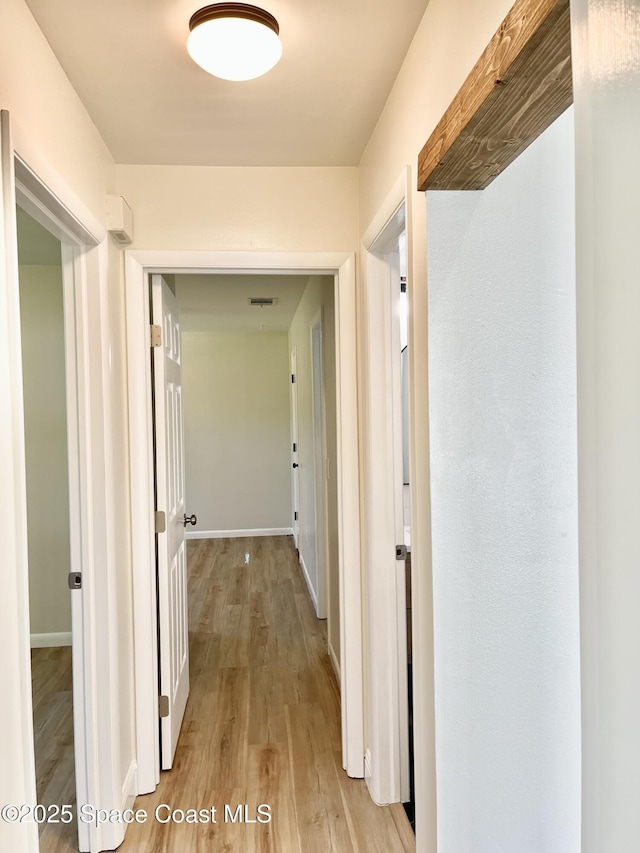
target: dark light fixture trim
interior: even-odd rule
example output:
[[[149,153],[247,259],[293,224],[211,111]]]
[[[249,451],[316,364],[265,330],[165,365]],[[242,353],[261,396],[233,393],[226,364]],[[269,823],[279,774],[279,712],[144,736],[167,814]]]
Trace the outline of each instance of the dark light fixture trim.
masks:
[[[279,24],[275,17],[265,10],[249,4],[231,2],[214,4],[201,8],[192,15],[189,22],[189,30],[193,31],[199,25],[218,18],[241,18],[257,22],[266,26],[279,35]]]

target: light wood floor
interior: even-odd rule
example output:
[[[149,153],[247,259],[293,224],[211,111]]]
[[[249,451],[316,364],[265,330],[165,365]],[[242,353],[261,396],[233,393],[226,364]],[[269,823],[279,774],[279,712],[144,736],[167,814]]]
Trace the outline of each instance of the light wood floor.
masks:
[[[33,704],[37,790],[38,803],[45,805],[72,805],[75,816],[75,782],[73,744],[72,692],[71,647],[57,647],[31,650]],[[70,824],[43,824],[40,828],[40,853],[70,853],[78,850],[76,817]]]
[[[381,808],[374,805],[362,780],[349,779],[342,768],[338,685],[327,654],[326,625],[315,617],[290,536],[226,540],[193,540],[188,543],[191,676],[191,690],[173,770],[162,774],[156,793],[137,798],[135,806],[150,813],[162,802],[176,809],[217,809],[217,823],[194,825],[157,822],[151,818],[143,825],[132,825],[120,850],[126,853],[397,853],[415,850],[415,840],[401,805]],[[258,804],[269,804],[273,818],[270,824],[224,822],[224,805],[248,805],[248,817],[255,818]]]

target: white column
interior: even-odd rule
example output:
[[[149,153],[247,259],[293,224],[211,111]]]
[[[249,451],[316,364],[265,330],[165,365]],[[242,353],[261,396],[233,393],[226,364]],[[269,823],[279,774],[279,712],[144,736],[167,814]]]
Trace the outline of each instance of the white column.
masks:
[[[582,850],[586,853],[635,853],[640,847],[640,3],[635,0],[571,0],[576,129],[578,418],[583,754]]]
[[[580,849],[580,714],[577,496],[573,120],[568,110],[483,192],[427,192],[429,272],[429,362],[435,664],[438,853],[577,853]]]

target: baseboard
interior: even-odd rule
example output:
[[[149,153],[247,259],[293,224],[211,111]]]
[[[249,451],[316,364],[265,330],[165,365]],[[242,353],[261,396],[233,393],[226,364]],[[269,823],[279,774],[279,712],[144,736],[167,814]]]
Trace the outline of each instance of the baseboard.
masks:
[[[122,788],[122,796],[123,810],[131,808],[137,795],[137,762],[133,759],[129,766]]]
[[[208,539],[231,538],[263,537],[274,536],[284,536],[294,534],[291,527],[287,528],[240,529],[230,530],[217,530],[187,531],[185,534],[186,539]]]
[[[331,662],[335,673],[337,678],[338,685],[339,689],[341,685],[340,674],[340,667],[334,648],[330,642],[328,645],[328,651]]]
[[[43,648],[67,646],[72,646],[72,632],[58,632],[56,633],[42,633],[30,635],[30,648]]]
[[[370,778],[371,780],[372,772],[371,767],[372,761],[370,749],[365,750],[364,763],[364,777],[368,785]]]
[[[301,553],[299,551],[299,562],[312,600],[316,614],[317,614],[318,610],[318,606],[317,597],[316,593],[311,583],[307,568],[305,564],[304,559]]]

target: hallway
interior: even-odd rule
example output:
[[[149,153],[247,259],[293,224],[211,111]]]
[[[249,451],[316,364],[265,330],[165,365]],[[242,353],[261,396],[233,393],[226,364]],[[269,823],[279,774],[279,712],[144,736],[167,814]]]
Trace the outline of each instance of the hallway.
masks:
[[[317,620],[298,565],[291,537],[197,540],[188,542],[191,690],[173,770],[162,774],[156,793],[136,799],[136,808],[145,808],[151,817],[144,825],[131,825],[121,850],[127,853],[198,853],[202,851],[258,851],[318,853],[360,851],[387,853],[415,850],[414,839],[401,806],[375,807],[362,780],[350,780],[341,768],[339,695],[336,680],[326,650],[326,624]],[[164,803],[175,809],[216,809],[216,823],[193,825],[155,822],[152,817],[155,806]],[[234,813],[238,804],[248,804],[247,817],[255,820],[258,804],[270,805],[271,823],[224,822],[224,805],[230,805]]]

